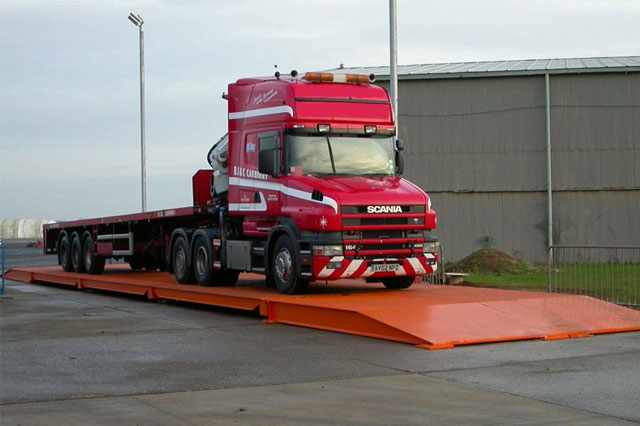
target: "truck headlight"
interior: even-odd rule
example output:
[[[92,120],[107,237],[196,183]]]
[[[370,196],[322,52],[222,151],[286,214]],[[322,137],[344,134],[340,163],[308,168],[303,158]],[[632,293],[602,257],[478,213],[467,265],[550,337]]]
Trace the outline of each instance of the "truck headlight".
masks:
[[[343,256],[343,249],[342,245],[316,245],[312,246],[313,256]]]
[[[425,242],[423,246],[423,252],[426,253],[434,253],[438,251],[439,243],[439,242],[435,241],[437,242]]]

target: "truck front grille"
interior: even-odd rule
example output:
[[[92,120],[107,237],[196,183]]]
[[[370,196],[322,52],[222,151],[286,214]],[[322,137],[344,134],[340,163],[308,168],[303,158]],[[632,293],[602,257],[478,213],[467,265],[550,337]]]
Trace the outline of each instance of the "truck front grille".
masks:
[[[341,206],[343,230],[363,231],[367,231],[417,229],[422,229],[425,223],[425,205],[380,206],[375,205],[373,206]]]
[[[422,244],[424,240],[422,232],[425,222],[425,205],[408,205],[404,206],[396,206],[386,209],[382,208],[375,211],[386,211],[382,213],[366,213],[373,210],[367,206],[342,206],[343,237],[345,245],[345,256],[355,258],[405,257],[412,256],[422,253]]]

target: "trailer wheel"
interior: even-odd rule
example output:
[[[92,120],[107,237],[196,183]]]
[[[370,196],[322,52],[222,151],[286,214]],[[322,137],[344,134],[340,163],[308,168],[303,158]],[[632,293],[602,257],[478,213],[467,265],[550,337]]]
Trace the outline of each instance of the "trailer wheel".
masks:
[[[71,261],[73,268],[74,272],[80,273],[85,272],[85,269],[83,259],[83,253],[82,242],[80,236],[76,233],[72,234],[71,249]]]
[[[91,235],[86,235],[83,246],[83,254],[84,268],[89,274],[93,274],[97,275],[103,273],[105,265],[105,259],[103,256],[96,254],[96,248]]]
[[[416,277],[412,276],[400,276],[396,277],[386,277],[381,279],[386,288],[391,289],[404,289],[410,287],[413,283]]]
[[[60,240],[58,257],[58,261],[61,266],[65,272],[73,272],[73,266],[71,262],[71,253],[70,242],[68,236],[64,235]]]
[[[194,281],[193,272],[189,265],[188,259],[189,246],[184,237],[179,237],[175,240],[172,252],[172,262],[175,276],[177,281],[181,284],[192,284]]]
[[[286,234],[282,234],[277,240],[274,247],[274,255],[271,262],[271,272],[275,286],[281,293],[288,294],[297,294],[304,293],[308,287],[309,282],[300,278],[298,275],[299,270],[298,259],[296,255],[296,251],[290,237]]]

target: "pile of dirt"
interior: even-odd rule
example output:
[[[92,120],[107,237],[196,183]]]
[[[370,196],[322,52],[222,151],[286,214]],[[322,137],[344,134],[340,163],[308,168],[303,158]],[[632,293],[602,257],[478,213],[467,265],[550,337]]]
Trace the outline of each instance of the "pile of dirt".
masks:
[[[475,252],[447,268],[447,272],[457,272],[483,274],[507,274],[531,272],[538,272],[538,267],[527,262],[521,262],[505,253],[495,249],[489,248],[485,248]]]

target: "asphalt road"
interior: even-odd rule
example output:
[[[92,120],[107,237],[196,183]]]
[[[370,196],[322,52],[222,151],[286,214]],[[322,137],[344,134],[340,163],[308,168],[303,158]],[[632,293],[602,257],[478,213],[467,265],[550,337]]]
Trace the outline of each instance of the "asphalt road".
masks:
[[[323,424],[619,424],[640,421],[640,333],[625,333],[549,342],[531,341],[465,346],[449,350],[429,351],[398,343],[283,325],[264,324],[258,315],[182,303],[150,301],[140,298],[93,291],[77,291],[62,286],[7,282],[5,296],[0,299],[0,425],[68,425]],[[7,241],[6,267],[54,265],[56,256],[43,256],[40,248],[27,248],[25,241]]]

